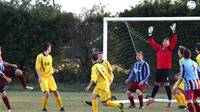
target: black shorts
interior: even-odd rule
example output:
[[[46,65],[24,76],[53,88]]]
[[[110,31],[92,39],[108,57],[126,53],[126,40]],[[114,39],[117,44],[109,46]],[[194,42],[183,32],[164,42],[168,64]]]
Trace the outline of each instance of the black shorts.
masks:
[[[170,82],[169,79],[170,73],[170,69],[159,69],[156,71],[155,80],[155,81],[159,83],[162,82]]]
[[[0,93],[2,93],[6,90],[4,90],[4,86],[0,86]]]

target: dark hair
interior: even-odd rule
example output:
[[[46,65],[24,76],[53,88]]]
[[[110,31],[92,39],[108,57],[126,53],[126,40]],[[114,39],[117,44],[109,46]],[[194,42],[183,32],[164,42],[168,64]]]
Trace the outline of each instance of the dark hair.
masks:
[[[179,50],[181,55],[183,56],[184,50],[187,48],[183,46],[179,46],[179,49],[177,50]]]
[[[189,59],[191,56],[191,51],[189,49],[185,49],[183,53],[183,57],[186,59]]]
[[[165,41],[165,39],[169,41],[170,40],[168,37],[164,38]]]
[[[43,43],[42,47],[44,52],[45,51],[49,48],[50,45],[51,47],[51,43],[47,42],[46,42],[44,43]]]
[[[144,53],[141,51],[137,51],[136,54],[142,54],[140,55],[144,56]]]
[[[195,47],[200,53],[200,43],[196,43],[196,47]]]
[[[98,59],[98,53],[94,53],[90,55],[90,59],[94,61],[97,61]]]

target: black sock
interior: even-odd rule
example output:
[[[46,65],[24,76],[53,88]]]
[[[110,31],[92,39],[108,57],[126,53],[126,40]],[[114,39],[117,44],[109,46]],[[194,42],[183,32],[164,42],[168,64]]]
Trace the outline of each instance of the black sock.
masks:
[[[159,89],[159,86],[154,86],[153,91],[152,89],[151,97],[154,98]]]
[[[169,86],[165,86],[165,87],[169,101],[170,100],[172,99],[171,87]]]

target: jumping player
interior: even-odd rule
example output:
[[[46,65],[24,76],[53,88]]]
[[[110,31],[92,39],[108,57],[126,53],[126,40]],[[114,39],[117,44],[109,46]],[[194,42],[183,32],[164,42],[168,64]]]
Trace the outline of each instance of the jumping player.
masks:
[[[127,91],[127,95],[129,100],[131,104],[129,107],[129,108],[133,108],[137,107],[135,106],[134,97],[130,94],[135,93],[136,93],[138,97],[140,105],[140,107],[138,108],[142,109],[144,108],[143,103],[143,97],[142,93],[147,86],[148,80],[148,78],[150,74],[150,69],[148,63],[143,60],[144,54],[143,56],[143,52],[140,51],[136,53],[136,59],[137,61],[132,69],[130,74],[128,78],[125,82],[127,85],[129,81],[130,82],[132,77],[135,76],[135,81],[133,81],[130,85],[128,90]]]
[[[150,96],[151,96],[147,104],[148,105],[149,105],[155,102],[153,98],[154,98],[159,89],[160,85],[161,87],[161,82],[164,81],[164,85],[167,93],[168,99],[169,100],[168,103],[167,108],[171,108],[172,107],[172,103],[171,101],[172,97],[170,84],[169,79],[170,71],[172,67],[172,55],[174,48],[176,44],[177,39],[176,30],[176,23],[175,23],[170,26],[170,27],[173,33],[172,38],[171,44],[168,38],[165,38],[163,41],[162,46],[155,42],[153,36],[152,37],[153,30],[153,26],[151,26],[148,28],[148,32],[150,37],[149,42],[152,47],[156,53],[157,57],[157,67],[155,78],[155,83],[154,87]]]
[[[179,73],[175,75],[175,79],[177,80],[173,86],[172,91],[173,96],[176,98],[178,104],[178,108],[181,109],[185,109],[187,108],[187,104],[185,99],[184,92],[185,88],[184,90],[184,82],[182,81],[179,87],[177,87],[178,81],[178,80],[180,77],[180,73]],[[182,64],[184,60],[183,53],[186,48],[182,46],[179,46],[178,52],[179,58],[179,65],[180,65]],[[179,89],[174,89],[177,88]]]
[[[57,90],[57,86],[53,76],[54,73],[58,73],[59,71],[58,69],[54,69],[52,65],[53,59],[52,61],[52,56],[50,55],[51,51],[51,44],[49,43],[44,43],[43,47],[43,51],[45,52],[39,54],[36,59],[36,63],[35,67],[38,77],[38,81],[40,85],[40,87],[43,93],[42,102],[42,111],[44,112],[48,112],[47,108],[48,100],[48,99],[50,92],[53,92],[54,95],[58,105],[60,109],[60,112],[64,112],[64,108],[63,106],[62,99],[61,99],[59,91]]]
[[[177,84],[178,86],[174,89],[178,89],[179,86],[184,79],[185,89],[185,97],[187,102],[188,110],[191,112],[200,112],[200,108],[198,102],[196,101],[197,97],[200,97],[200,82],[199,78],[198,73],[200,70],[200,69],[197,63],[190,59],[191,57],[191,51],[188,49],[186,49],[183,54],[184,58],[185,58],[183,62],[180,66],[180,79],[178,80],[178,84]]]
[[[104,66],[98,62],[98,54],[96,53],[91,55],[91,60],[93,64],[91,72],[91,80],[89,84],[86,88],[86,89],[84,90],[89,91],[93,84],[97,84],[96,85],[91,96],[92,100],[92,112],[98,112],[98,104],[97,97],[99,96],[103,104],[110,107],[116,107],[120,108],[121,112],[123,112],[123,105],[124,104],[111,101],[111,95],[110,86],[112,79],[112,78],[109,74]]]

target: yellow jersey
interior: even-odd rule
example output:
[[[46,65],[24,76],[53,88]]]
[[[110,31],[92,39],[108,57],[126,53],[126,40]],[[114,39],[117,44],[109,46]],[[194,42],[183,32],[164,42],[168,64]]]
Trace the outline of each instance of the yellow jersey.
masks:
[[[40,53],[37,57],[36,59],[35,68],[39,71],[40,75],[44,77],[49,76],[51,76],[54,72],[52,65],[52,62],[53,60],[51,55],[45,56],[45,54],[44,53]]]
[[[112,79],[112,78],[108,73],[106,69],[102,64],[97,63],[92,66],[91,75],[91,81],[95,82],[96,83],[96,87],[94,88],[105,89],[109,89],[110,87],[110,82]]]
[[[181,57],[179,60],[179,65],[181,65],[183,63],[184,59],[184,57]]]
[[[184,90],[185,86],[184,88],[184,83],[183,80],[180,84],[180,86],[178,88],[182,90],[183,92],[185,89]],[[178,82],[179,81],[176,81],[173,87],[173,88],[177,87]]]
[[[200,54],[198,54],[196,58],[198,64],[200,67]]]
[[[102,65],[106,68],[109,73],[113,73],[111,72],[113,71],[111,66],[109,62],[107,61],[109,60],[104,60],[102,63]]]

